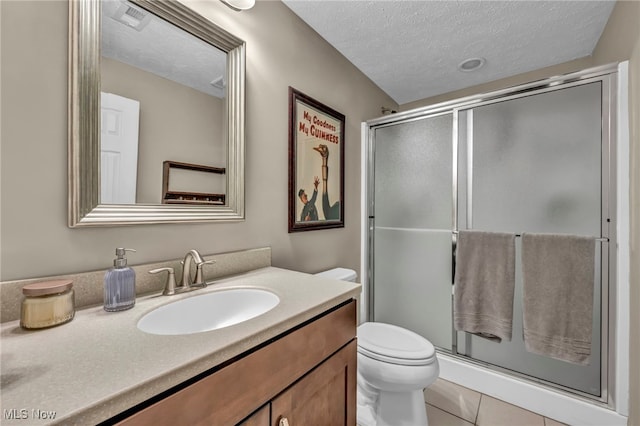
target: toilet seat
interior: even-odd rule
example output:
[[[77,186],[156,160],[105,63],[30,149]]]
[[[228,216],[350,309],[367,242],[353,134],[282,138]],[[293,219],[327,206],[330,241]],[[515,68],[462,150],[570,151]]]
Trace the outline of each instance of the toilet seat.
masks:
[[[358,353],[373,359],[389,363],[410,366],[422,366],[431,364],[436,361],[435,348],[430,342],[421,336],[409,330],[389,324],[373,322],[368,322],[359,326],[357,334],[358,338]]]

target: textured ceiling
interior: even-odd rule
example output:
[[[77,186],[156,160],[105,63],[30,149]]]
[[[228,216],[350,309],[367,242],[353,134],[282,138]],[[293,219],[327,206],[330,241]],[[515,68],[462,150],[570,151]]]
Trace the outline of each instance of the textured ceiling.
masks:
[[[325,0],[284,0],[285,4],[398,103],[402,104],[591,55],[612,11],[615,1],[486,1],[382,0],[374,1],[352,0],[333,1]],[[486,58],[485,66],[474,72],[457,71],[458,64],[471,57]]]
[[[216,48],[157,17],[125,1],[110,0],[102,1],[101,42],[101,55],[117,60],[205,93],[218,97],[224,96],[224,88],[211,83],[223,78],[226,71],[226,53]],[[123,7],[132,8],[148,18],[149,22],[139,31],[117,20],[118,12]]]

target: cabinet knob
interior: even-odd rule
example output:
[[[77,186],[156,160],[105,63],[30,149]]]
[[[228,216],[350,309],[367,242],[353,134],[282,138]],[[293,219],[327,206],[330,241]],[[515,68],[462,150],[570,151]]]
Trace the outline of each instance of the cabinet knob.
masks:
[[[278,426],[290,426],[288,419],[286,417],[282,417],[279,419]]]

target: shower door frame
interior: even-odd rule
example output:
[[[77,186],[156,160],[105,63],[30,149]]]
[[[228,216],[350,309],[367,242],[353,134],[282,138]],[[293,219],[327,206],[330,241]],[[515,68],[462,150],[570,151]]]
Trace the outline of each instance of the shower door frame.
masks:
[[[375,291],[373,269],[374,262],[375,196],[375,130],[386,127],[446,114],[452,114],[452,216],[452,267],[455,271],[455,251],[458,227],[459,119],[459,113],[478,107],[600,81],[602,85],[601,112],[601,236],[604,240],[599,248],[603,255],[601,261],[601,291],[600,343],[601,355],[600,382],[601,394],[597,396],[472,358],[458,352],[457,331],[452,327],[452,349],[436,348],[441,352],[466,362],[526,380],[551,389],[560,390],[581,398],[614,408],[612,394],[609,390],[614,388],[615,366],[616,271],[616,249],[617,245],[616,224],[616,171],[617,64],[612,64],[554,77],[485,94],[480,94],[386,116],[363,123],[363,154],[367,170],[362,170],[368,183],[365,195],[366,226],[367,306],[366,320],[373,321],[375,304]]]

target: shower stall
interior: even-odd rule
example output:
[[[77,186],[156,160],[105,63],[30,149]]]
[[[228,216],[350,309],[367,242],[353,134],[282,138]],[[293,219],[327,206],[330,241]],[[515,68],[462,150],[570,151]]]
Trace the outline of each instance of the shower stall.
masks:
[[[603,67],[488,94],[475,96],[376,119],[363,124],[366,133],[367,229],[368,319],[398,325],[414,331],[430,340],[439,351],[462,360],[542,385],[608,404],[608,381],[611,371],[609,343],[613,328],[610,312],[614,308],[616,239],[615,119],[616,103],[616,68]],[[593,237],[596,241],[591,359],[588,366],[573,364],[525,351],[522,333],[522,267],[517,260],[512,341],[498,343],[454,329],[452,296],[457,232],[468,229],[495,232],[568,234]],[[520,251],[520,238],[516,238],[516,254]]]

